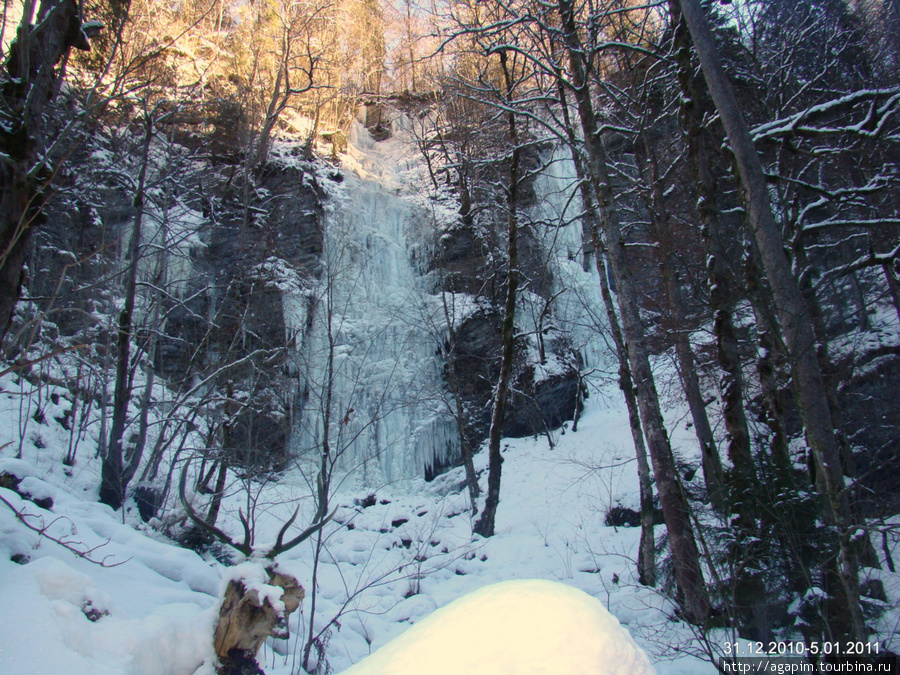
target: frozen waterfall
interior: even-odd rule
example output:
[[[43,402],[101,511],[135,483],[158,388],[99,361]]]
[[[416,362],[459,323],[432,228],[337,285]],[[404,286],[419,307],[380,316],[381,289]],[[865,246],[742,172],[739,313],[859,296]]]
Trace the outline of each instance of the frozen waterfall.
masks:
[[[352,130],[350,152],[343,156],[340,180],[321,179],[328,186],[321,279],[309,293],[314,297],[312,317],[307,317],[303,303],[286,303],[293,315],[288,322],[302,338],[297,350],[302,383],[292,443],[297,456],[318,457],[328,428],[329,449],[343,471],[359,471],[366,484],[373,486],[422,474],[426,465],[457,454],[459,442],[443,379],[439,346],[447,336],[440,296],[425,270],[437,228],[423,186],[421,161],[412,141],[400,130],[393,138],[376,144],[360,124]],[[535,184],[539,197],[530,215],[538,226],[558,292],[553,302],[553,323],[582,355],[584,369],[610,369],[610,350],[602,335],[605,323],[595,267],[582,268],[580,211],[574,167],[566,148],[554,150],[546,171]],[[528,333],[536,329],[531,320],[539,314],[541,298],[523,292],[518,313],[518,330]],[[451,210],[443,218],[456,218]]]
[[[582,245],[581,202],[575,168],[569,148],[557,143],[545,158],[545,168],[536,179],[535,190],[538,196],[531,215],[534,222],[543,224],[537,226],[553,272],[555,300],[553,306],[554,325],[569,337],[570,343],[581,355],[583,372],[589,374],[595,371],[614,373],[618,367],[614,349],[606,336],[608,328],[596,265],[592,255],[585,263]]]
[[[341,182],[324,179],[330,196],[326,204],[321,278],[315,289],[314,313],[297,352],[303,379],[292,444],[299,457],[321,449],[327,423],[329,446],[342,471],[361,471],[364,482],[372,486],[422,474],[426,464],[455,452],[459,439],[444,398],[440,359],[436,355],[443,331],[435,310],[435,299],[419,265],[425,263],[420,254],[433,228],[431,216],[417,201],[413,188],[417,164],[415,148],[400,135],[376,145],[362,126],[352,129],[350,153],[342,158]],[[294,323],[303,324],[307,319],[296,305]]]

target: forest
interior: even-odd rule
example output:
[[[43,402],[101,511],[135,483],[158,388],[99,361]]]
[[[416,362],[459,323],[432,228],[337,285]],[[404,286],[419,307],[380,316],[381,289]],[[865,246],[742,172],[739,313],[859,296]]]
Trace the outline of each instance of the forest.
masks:
[[[714,673],[733,659],[774,658],[786,666],[896,668],[900,615],[900,406],[892,388],[900,381],[900,0],[4,0],[0,47],[0,602],[16,609],[0,622],[2,672],[294,674],[444,672]],[[544,613],[547,625],[515,621]],[[442,633],[447,645],[415,642]]]

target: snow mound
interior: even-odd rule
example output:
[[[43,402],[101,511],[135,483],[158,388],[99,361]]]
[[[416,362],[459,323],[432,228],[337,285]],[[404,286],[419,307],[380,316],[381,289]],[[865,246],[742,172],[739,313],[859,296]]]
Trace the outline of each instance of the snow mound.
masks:
[[[655,673],[647,656],[634,642],[629,634],[598,600],[579,590],[561,583],[542,580],[516,580],[490,585],[463,597],[435,612],[366,659],[345,671],[344,675],[490,674],[505,675],[569,674],[612,675],[647,675]]]
[[[216,616],[215,609],[204,610],[190,602],[173,602],[157,607],[145,617],[129,616],[90,576],[73,568],[57,558],[46,556],[22,566],[6,562],[0,570],[0,608],[0,672],[4,675],[48,675],[58,673],[105,675],[192,675],[205,663],[212,663],[215,657],[211,641]],[[131,580],[134,593],[152,593],[159,590],[148,584],[149,575]],[[111,571],[95,566],[92,571]]]

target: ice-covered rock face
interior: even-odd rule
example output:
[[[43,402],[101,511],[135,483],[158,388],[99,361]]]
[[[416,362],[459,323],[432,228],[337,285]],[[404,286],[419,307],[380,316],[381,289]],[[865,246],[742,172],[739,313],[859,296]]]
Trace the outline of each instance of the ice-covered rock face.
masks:
[[[454,426],[441,396],[440,364],[435,354],[441,338],[441,318],[416,258],[431,219],[415,201],[406,174],[408,165],[415,162],[415,150],[400,137],[375,145],[360,138],[367,133],[360,128],[350,135],[353,144],[344,158],[340,181],[325,181],[329,194],[325,214],[321,274],[311,316],[285,317],[301,336],[297,347],[298,371],[303,379],[292,441],[296,456],[318,456],[327,436],[329,453],[338,460],[339,470],[361,469],[365,481],[373,485],[422,474],[426,463],[453,453],[458,443]]]
[[[630,635],[596,598],[565,584],[543,580],[516,580],[490,585],[461,598],[423,619],[405,633],[347,671],[343,675],[418,675],[425,672],[440,675],[555,675],[561,673],[576,675],[649,675],[655,672],[647,656],[634,642]]]
[[[303,303],[284,301],[287,332],[298,336],[296,371],[301,378],[291,442],[293,456],[317,458],[326,443],[340,470],[359,469],[370,486],[434,472],[460,461],[458,430],[451,413],[456,404],[448,389],[455,377],[470,447],[477,448],[488,433],[493,389],[499,373],[503,292],[491,293],[491,283],[503,287],[504,268],[485,264],[488,243],[458,222],[458,213],[441,211],[421,193],[431,185],[413,140],[400,127],[388,141],[376,143],[360,124],[352,130],[340,171],[322,169],[318,182],[328,194],[323,220],[318,286],[307,290]],[[520,292],[516,320],[518,333],[514,383],[503,433],[518,436],[545,433],[572,418],[578,408],[581,383],[578,367],[596,368],[604,358],[605,342],[583,306],[600,293],[595,273],[583,270],[580,259],[581,229],[572,197],[578,181],[566,151],[555,149],[548,170],[530,186],[541,197],[528,206],[521,232],[528,251],[520,270],[529,281]],[[454,328],[453,360],[445,366],[440,355],[449,346],[449,320]]]

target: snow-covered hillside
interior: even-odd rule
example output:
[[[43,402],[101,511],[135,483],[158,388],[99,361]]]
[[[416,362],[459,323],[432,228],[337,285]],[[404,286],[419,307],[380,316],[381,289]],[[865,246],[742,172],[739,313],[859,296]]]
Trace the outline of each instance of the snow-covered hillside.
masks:
[[[669,616],[674,608],[657,593],[636,584],[634,566],[639,530],[603,526],[605,511],[614,504],[634,506],[636,480],[626,419],[619,408],[588,409],[577,433],[558,434],[552,451],[545,438],[508,441],[496,537],[473,541],[461,468],[428,483],[420,479],[404,480],[376,491],[373,506],[361,506],[370,492],[348,488],[338,494],[339,510],[327,533],[327,556],[320,578],[317,624],[323,626],[334,618],[325,656],[335,672],[341,672],[442,606],[490,584],[513,579],[548,579],[577,588],[600,600],[652,658],[659,673],[715,673],[715,669],[701,659],[690,628]],[[48,468],[60,464],[65,435],[50,409],[45,424],[32,423],[22,460],[3,459],[0,470],[26,476],[19,489],[38,497],[53,497],[53,507],[45,510],[5,489],[1,495],[33,525],[47,528],[47,534],[66,541],[106,567],[81,558],[22,526],[8,507],[0,508],[0,603],[7,609],[0,617],[0,670],[7,674],[70,673],[193,673],[214,658],[211,638],[224,567],[213,558],[179,548],[139,522],[133,503],[122,516],[95,502],[99,465],[86,459],[70,477]],[[303,631],[308,627],[309,607],[306,603],[292,620],[292,639],[266,646],[261,661],[269,674],[296,674]],[[306,586],[311,574],[311,547],[301,547],[286,554],[283,563]],[[15,429],[18,399],[10,376],[3,379],[3,429]],[[260,501],[275,501],[291,481],[289,474],[282,483],[266,486]],[[487,458],[475,457],[480,470]]]
[[[307,598],[291,619],[289,640],[268,640],[259,661],[269,675],[301,674],[303,647],[312,636],[310,662],[317,673],[341,672],[359,663],[352,673],[456,674],[467,673],[650,673],[642,649],[660,675],[716,673],[708,651],[735,638],[729,630],[711,630],[703,641],[660,590],[639,585],[636,570],[640,528],[604,524],[613,507],[637,509],[639,489],[628,417],[613,378],[613,360],[577,313],[576,291],[562,297],[559,322],[581,327],[590,394],[575,432],[570,423],[545,435],[504,440],[503,476],[495,537],[474,537],[462,466],[427,482],[419,476],[426,459],[445,448],[454,427],[428,404],[440,378],[422,323],[409,329],[412,310],[438,317],[410,257],[409,219],[423,217],[426,201],[417,186],[422,170],[402,135],[377,145],[359,137],[343,158],[342,179],[328,184],[329,167],[320,177],[331,198],[327,216],[342,227],[333,268],[343,271],[329,309],[339,325],[336,364],[345,367],[346,386],[334,395],[344,430],[361,448],[349,450],[330,502],[337,514],[323,529],[323,548],[316,564],[312,539],[284,554],[278,562],[305,586]],[[65,353],[47,363],[44,378],[27,378],[14,368],[0,376],[0,478],[0,516],[0,671],[5,675],[36,675],[62,672],[119,675],[208,675],[214,672],[213,632],[224,584],[230,577],[221,548],[199,554],[178,546],[161,532],[182,532],[181,509],[170,495],[166,517],[143,524],[133,499],[118,513],[97,502],[100,468],[96,411],[75,462],[63,463],[73,444],[62,369],[71,366]],[[313,478],[302,460],[299,465],[260,481],[230,470],[219,523],[228,533],[240,533],[239,512],[252,509],[258,543],[270,540],[297,506],[309,517]],[[565,249],[571,238],[560,234],[556,274],[580,294],[597,293],[593,278]],[[686,412],[672,397],[666,422],[679,459],[696,462],[696,438],[685,424]],[[519,623],[501,635],[484,635],[489,644],[470,644],[473,633],[515,611]],[[898,650],[895,610],[877,620],[883,647]],[[900,584],[896,575],[882,574],[890,608],[898,607]],[[184,457],[171,456],[159,472],[176,482]],[[325,337],[315,326],[299,349],[323,350]],[[484,484],[488,457],[477,453],[474,466]],[[410,635],[369,661],[363,659],[408,631]],[[511,580],[546,580],[568,588],[532,582],[488,588]],[[315,423],[297,432],[315,446]],[[421,640],[428,634],[441,633],[442,645]],[[660,359],[660,373],[669,373],[666,359]]]

